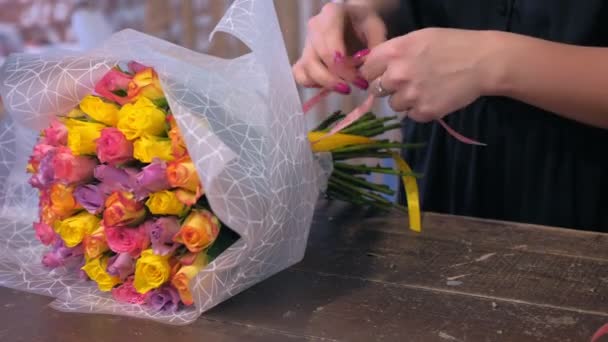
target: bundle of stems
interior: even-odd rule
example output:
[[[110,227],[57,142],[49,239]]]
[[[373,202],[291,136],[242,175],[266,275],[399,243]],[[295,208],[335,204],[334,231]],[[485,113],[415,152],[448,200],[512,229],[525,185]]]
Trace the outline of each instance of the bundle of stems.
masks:
[[[395,196],[395,191],[385,184],[371,182],[367,176],[374,174],[384,174],[399,177],[407,176],[418,178],[422,176],[412,172],[405,172],[395,168],[381,166],[379,162],[383,159],[391,159],[400,154],[403,149],[412,149],[425,147],[424,143],[404,143],[376,138],[389,131],[400,129],[401,124],[397,117],[390,117],[380,118],[370,112],[366,114],[341,131],[337,140],[348,141],[353,140],[366,141],[350,144],[344,143],[330,150],[333,160],[334,169],[328,180],[328,186],[325,194],[328,198],[340,200],[385,211],[394,209],[401,210],[408,210],[391,199]],[[346,116],[339,111],[333,113],[316,127],[314,131],[321,132],[327,132]],[[370,166],[369,159],[378,161],[375,166]],[[368,138],[366,139],[349,139],[353,136]],[[361,159],[366,159],[369,163],[363,163]]]

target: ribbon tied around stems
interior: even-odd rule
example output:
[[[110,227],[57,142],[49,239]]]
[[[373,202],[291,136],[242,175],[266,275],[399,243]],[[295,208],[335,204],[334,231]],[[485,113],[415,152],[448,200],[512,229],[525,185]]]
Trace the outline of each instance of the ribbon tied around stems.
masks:
[[[408,210],[409,226],[412,231],[421,232],[422,227],[421,220],[421,210],[419,198],[419,191],[415,177],[411,176],[403,176],[402,180],[408,206]],[[322,143],[323,140],[335,135],[370,111],[374,104],[375,100],[375,95],[369,94],[365,101],[354,109],[341,121],[328,132],[320,136],[315,135],[314,141],[310,140],[314,144]],[[329,68],[331,72],[347,82],[352,83],[357,76],[357,66],[353,58],[345,58],[344,56],[337,54],[333,65]],[[322,100],[332,92],[327,89],[323,89],[318,93],[303,104],[303,113],[305,114]],[[392,158],[395,162],[395,166],[399,171],[411,173],[411,167],[396,153],[392,153]],[[475,141],[462,136],[445,125],[446,129],[459,140],[472,143],[476,143]]]

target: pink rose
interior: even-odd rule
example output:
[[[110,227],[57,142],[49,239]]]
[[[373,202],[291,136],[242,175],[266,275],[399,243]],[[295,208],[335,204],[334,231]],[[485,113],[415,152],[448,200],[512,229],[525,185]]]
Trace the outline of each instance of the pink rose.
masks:
[[[51,227],[47,224],[38,222],[39,223],[34,223],[34,227],[36,236],[43,244],[48,246],[49,245],[53,244],[55,242],[56,234]]]
[[[55,119],[52,122],[50,126],[43,131],[43,137],[42,141],[46,144],[53,146],[67,146],[67,138],[68,132],[67,128],[64,124],[59,121]]]
[[[128,63],[128,65],[129,71],[133,73],[137,73],[145,69],[150,68],[147,66],[142,64],[135,61],[132,61]]]
[[[113,252],[118,253],[127,253],[136,259],[141,254],[142,250],[146,249],[150,243],[148,235],[142,225],[136,228],[124,227],[106,227],[104,228],[108,245]]]
[[[127,104],[130,100],[125,96],[120,96],[115,93],[120,91],[124,91],[125,95],[128,89],[129,84],[133,77],[116,69],[112,69],[95,85],[95,92],[100,95],[109,100],[115,101],[121,105]]]
[[[100,161],[107,164],[114,166],[124,163],[133,159],[133,146],[132,142],[128,141],[122,132],[116,128],[106,128],[101,131],[101,135],[97,142],[97,153]]]
[[[133,285],[133,276],[126,281],[126,282],[119,286],[115,288],[111,291],[113,298],[118,302],[132,304],[140,305],[146,303],[146,296],[137,292]]]
[[[69,148],[65,147],[59,147],[54,157],[52,164],[55,179],[66,184],[73,184],[91,181],[94,177],[94,170],[97,165],[97,163],[94,158],[83,156],[74,156]]]

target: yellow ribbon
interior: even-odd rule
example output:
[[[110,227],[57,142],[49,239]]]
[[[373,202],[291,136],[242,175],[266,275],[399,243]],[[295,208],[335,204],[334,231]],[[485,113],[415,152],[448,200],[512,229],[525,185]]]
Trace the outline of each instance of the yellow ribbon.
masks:
[[[421,232],[421,214],[419,198],[419,193],[416,178],[412,176],[402,176],[402,179],[407,200],[408,213],[411,231]],[[412,171],[409,165],[396,153],[392,153],[393,158],[399,171],[411,173]]]
[[[321,139],[322,137],[326,136],[326,132],[313,131],[308,133],[308,138],[311,143],[312,148],[313,152],[330,152],[336,149],[352,145],[367,144],[373,143],[376,141],[367,137],[362,136],[338,133],[331,136]]]

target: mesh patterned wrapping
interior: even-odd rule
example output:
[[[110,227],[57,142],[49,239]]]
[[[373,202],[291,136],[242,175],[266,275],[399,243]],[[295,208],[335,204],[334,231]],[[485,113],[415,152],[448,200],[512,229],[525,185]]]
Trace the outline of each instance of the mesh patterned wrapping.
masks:
[[[116,314],[157,320],[174,324],[187,324],[215,305],[299,261],[303,257],[317,197],[326,174],[315,160],[308,143],[306,126],[272,0],[236,0],[213,32],[222,31],[241,39],[250,49],[252,53],[230,60],[200,54],[132,30],[118,32],[100,47],[85,53],[51,53],[43,55],[17,55],[9,58],[1,71],[0,91],[8,114],[0,123],[0,285],[54,297],[53,308],[63,311]],[[92,93],[95,84],[112,66],[132,60],[155,67],[168,100],[198,170],[213,212],[242,237],[197,275],[191,284],[196,306],[175,313],[151,312],[144,306],[117,303],[108,293],[99,292],[94,282],[80,280],[78,272],[57,269],[50,271],[41,265],[41,255],[47,249],[36,240],[32,224],[37,214],[38,193],[28,185],[25,169],[39,130],[45,128],[53,116],[69,111],[86,95]]]

